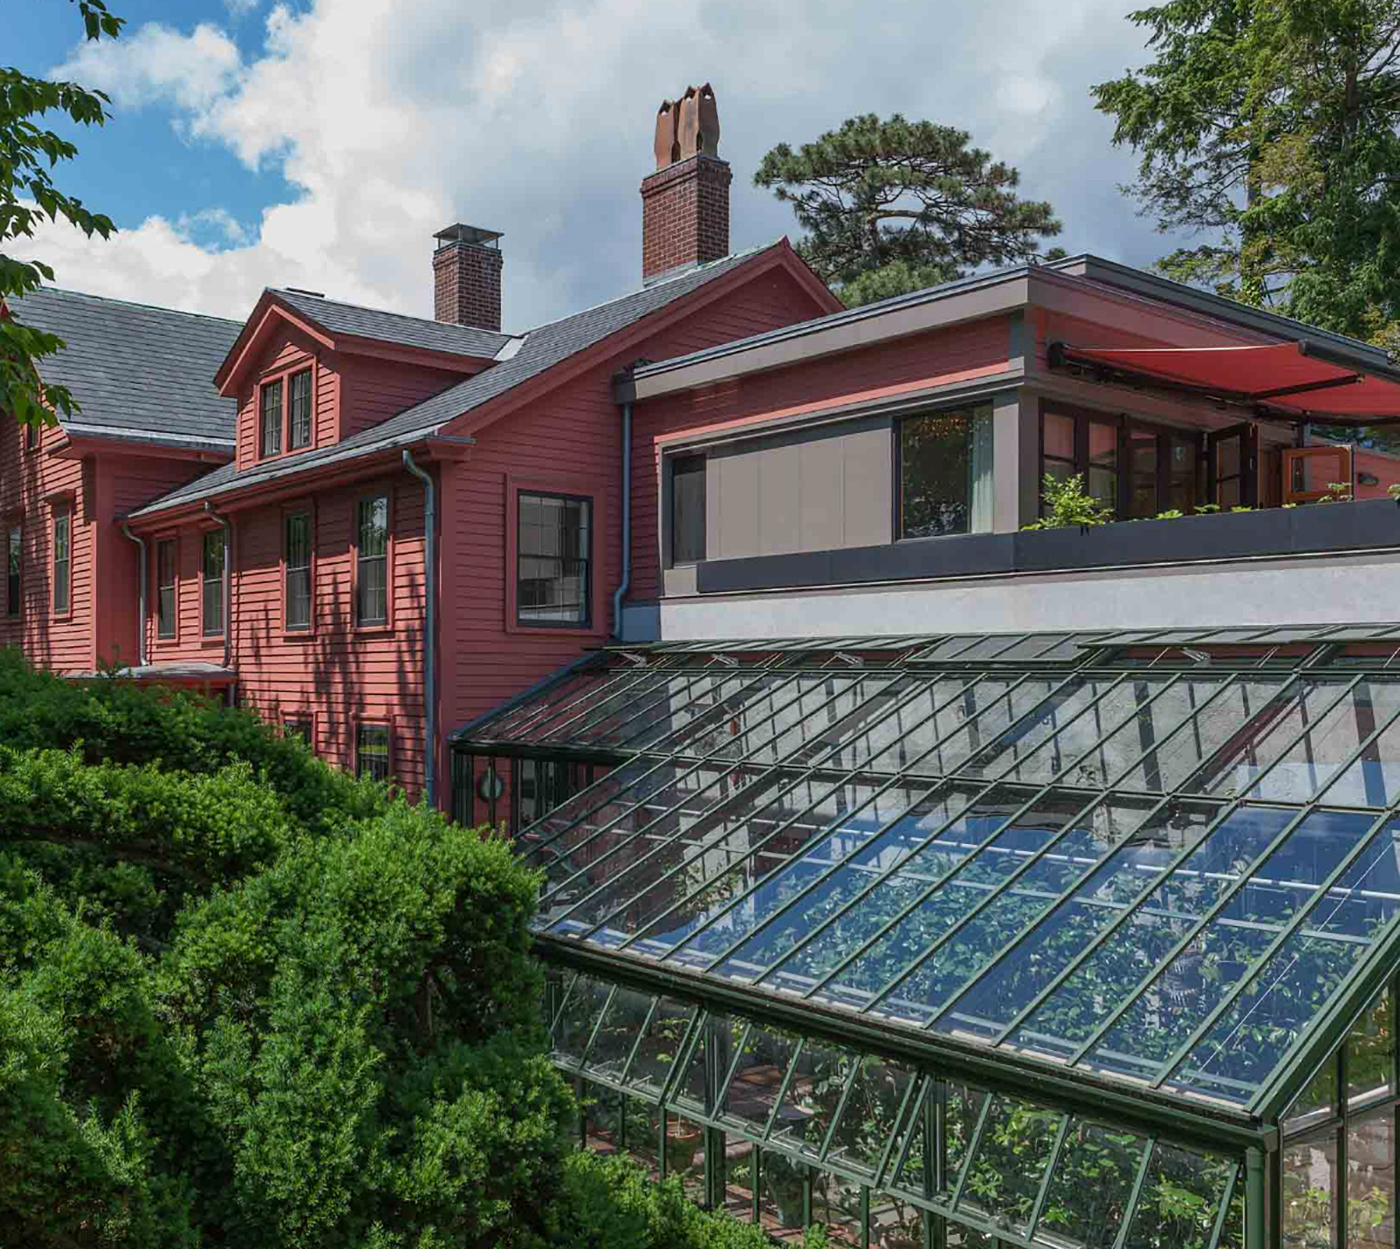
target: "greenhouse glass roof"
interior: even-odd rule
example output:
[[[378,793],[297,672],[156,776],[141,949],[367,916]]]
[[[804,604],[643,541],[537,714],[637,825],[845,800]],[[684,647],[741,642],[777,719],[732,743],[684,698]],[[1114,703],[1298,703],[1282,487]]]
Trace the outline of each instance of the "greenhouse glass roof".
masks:
[[[588,952],[596,965],[628,970],[633,984],[691,987],[699,1000],[735,1002],[917,1038],[957,1068],[1012,1072],[1043,1090],[1059,1081],[1247,1125],[1273,1123],[1400,960],[1400,625],[671,643],[604,650],[463,730],[454,745],[473,754],[589,761],[597,778],[520,834],[545,878],[537,924],[543,950]]]

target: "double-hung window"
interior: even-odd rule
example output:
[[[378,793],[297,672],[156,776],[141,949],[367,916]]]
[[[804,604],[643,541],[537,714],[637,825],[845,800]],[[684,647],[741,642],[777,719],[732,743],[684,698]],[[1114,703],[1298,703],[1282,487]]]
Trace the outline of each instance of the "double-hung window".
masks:
[[[520,624],[554,626],[588,626],[590,619],[591,579],[591,501],[585,498],[520,492],[518,499],[517,580],[517,620]]]
[[[284,556],[285,578],[284,590],[285,626],[287,630],[308,630],[311,624],[312,570],[311,533],[311,518],[309,512],[292,512],[285,516],[285,551]]]
[[[358,505],[356,591],[356,620],[359,625],[380,625],[388,622],[388,597],[389,499],[386,494],[360,500]]]
[[[156,548],[157,580],[157,637],[161,639],[174,639],[177,634],[176,612],[177,608],[177,543],[175,539],[165,539],[158,542]]]
[[[289,382],[288,421],[288,446],[291,451],[308,447],[312,440],[312,371],[307,369],[292,375]]]
[[[671,462],[671,553],[673,565],[703,561],[706,556],[706,457],[701,454],[675,457]]]
[[[52,605],[55,615],[69,612],[71,597],[71,513],[61,511],[53,517],[53,572]]]
[[[390,773],[390,732],[387,725],[360,723],[357,729],[356,754],[356,771],[358,776],[367,776],[377,781],[388,781]]]
[[[204,533],[202,548],[202,633],[207,636],[218,636],[224,632],[224,577],[227,555],[225,536],[221,529]]]
[[[262,385],[260,398],[261,412],[260,436],[261,456],[266,457],[280,454],[282,447],[283,395],[283,383],[280,379]]]
[[[7,532],[7,569],[5,611],[8,617],[17,617],[21,612],[22,567],[22,530],[18,527],[11,527]]]

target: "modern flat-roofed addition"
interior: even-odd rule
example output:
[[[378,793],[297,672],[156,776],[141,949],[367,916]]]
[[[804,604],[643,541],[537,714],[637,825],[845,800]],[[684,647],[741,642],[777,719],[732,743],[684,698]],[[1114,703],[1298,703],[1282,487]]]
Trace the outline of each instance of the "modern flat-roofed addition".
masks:
[[[634,414],[634,572],[622,625],[627,639],[815,636],[861,632],[874,620],[908,631],[936,629],[952,618],[971,630],[1293,622],[1321,624],[1385,618],[1400,584],[1400,509],[1386,495],[1400,480],[1400,458],[1348,441],[1363,427],[1400,421],[1400,376],[1376,348],[1084,255],[977,276],[668,360],[638,364],[615,387]],[[1045,480],[1077,479],[1107,520],[1119,523],[1027,533],[1045,515]]]
[[[457,734],[458,818],[476,821],[491,777],[528,770],[534,784],[529,812],[503,811],[543,877],[536,947],[551,968],[555,1060],[597,1094],[583,1130],[588,1145],[634,1152],[711,1203],[738,1206],[778,1233],[839,1214],[851,1243],[1001,1243],[1054,1246],[1381,1244],[1394,1225],[1395,979],[1400,967],[1400,624],[670,643],[608,649]]]

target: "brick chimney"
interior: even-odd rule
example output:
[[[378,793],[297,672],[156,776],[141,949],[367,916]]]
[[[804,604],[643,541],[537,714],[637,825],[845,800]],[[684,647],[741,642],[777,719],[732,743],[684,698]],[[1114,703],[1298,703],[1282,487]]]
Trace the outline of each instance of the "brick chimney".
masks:
[[[647,284],[669,274],[729,255],[729,190],[732,174],[729,165],[716,156],[720,134],[715,95],[709,83],[700,88],[690,87],[678,101],[663,101],[657,114],[654,144],[656,171],[641,182],[643,205],[643,280]]]
[[[439,321],[499,332],[501,328],[503,256],[497,245],[502,233],[457,223],[436,233],[437,246],[433,256],[435,306],[434,317]]]

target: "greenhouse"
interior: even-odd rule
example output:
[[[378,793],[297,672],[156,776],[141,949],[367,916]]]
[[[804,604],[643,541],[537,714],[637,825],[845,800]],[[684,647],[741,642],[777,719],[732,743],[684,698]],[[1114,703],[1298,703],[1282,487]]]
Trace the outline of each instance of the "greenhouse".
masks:
[[[1155,1247],[1395,1246],[1396,975],[1400,968],[1400,625],[650,644],[601,650],[459,732],[453,740],[453,800],[459,820],[509,825],[543,875],[536,948],[548,966],[554,1058],[583,1092],[582,1145],[634,1155],[658,1177],[677,1176],[697,1202],[726,1207],[792,1243],[817,1222],[839,1243],[900,1249],[938,1246]]]

